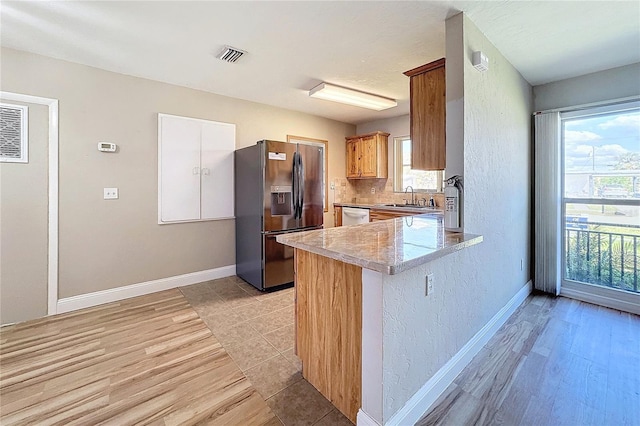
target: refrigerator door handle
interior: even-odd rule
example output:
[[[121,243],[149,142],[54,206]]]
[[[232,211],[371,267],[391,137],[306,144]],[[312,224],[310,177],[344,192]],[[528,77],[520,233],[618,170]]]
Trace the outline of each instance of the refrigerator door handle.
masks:
[[[292,202],[294,215],[294,219],[297,219],[298,203],[298,197],[297,199],[298,192],[298,188],[299,182],[298,184],[297,165],[297,152],[293,152],[292,169]]]
[[[299,218],[302,219],[303,210],[304,204],[304,192],[305,184],[304,180],[305,180],[304,166],[302,158],[302,156],[299,156],[299,168],[300,182],[299,186],[300,190],[299,201]]]
[[[295,153],[294,156],[295,159],[294,164],[294,173],[296,186],[295,191],[295,201],[296,199],[294,214],[295,219],[302,219],[302,208],[303,202],[302,198],[303,184],[303,180],[301,172],[301,165],[302,159],[300,153]]]

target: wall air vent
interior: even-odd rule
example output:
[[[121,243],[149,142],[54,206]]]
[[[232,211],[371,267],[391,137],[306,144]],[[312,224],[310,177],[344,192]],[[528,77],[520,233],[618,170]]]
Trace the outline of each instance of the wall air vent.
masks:
[[[7,162],[28,163],[28,107],[25,106],[0,103],[0,162]]]
[[[247,52],[230,46],[226,45],[221,52],[216,55],[216,58],[232,63],[236,62],[242,56]]]

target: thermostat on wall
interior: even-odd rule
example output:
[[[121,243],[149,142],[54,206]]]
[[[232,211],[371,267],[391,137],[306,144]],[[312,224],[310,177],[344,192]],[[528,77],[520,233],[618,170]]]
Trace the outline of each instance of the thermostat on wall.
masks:
[[[472,55],[472,64],[478,71],[483,72],[488,70],[489,68],[489,60],[487,56],[481,51],[475,51]]]
[[[104,152],[115,152],[117,148],[117,145],[113,143],[102,142],[98,142],[98,150]]]

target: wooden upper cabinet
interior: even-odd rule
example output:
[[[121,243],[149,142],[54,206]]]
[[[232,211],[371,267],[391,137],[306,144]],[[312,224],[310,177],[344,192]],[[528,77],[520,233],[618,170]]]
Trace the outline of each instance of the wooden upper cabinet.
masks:
[[[346,138],[346,162],[347,178],[351,179],[374,178],[388,178],[388,152],[387,150],[389,133],[385,133],[379,131],[367,134],[354,136]]]
[[[358,176],[359,170],[359,156],[358,151],[360,138],[356,138],[352,139],[347,139],[346,146],[346,160],[347,162],[346,167],[347,173],[347,177],[351,177]]]
[[[362,177],[377,177],[377,141],[375,136],[367,136],[360,139],[361,153],[361,163]]]
[[[403,73],[410,77],[410,87],[411,107],[410,120],[412,147],[411,159],[412,169],[425,170],[445,170],[446,161],[446,109],[445,58],[438,60]]]

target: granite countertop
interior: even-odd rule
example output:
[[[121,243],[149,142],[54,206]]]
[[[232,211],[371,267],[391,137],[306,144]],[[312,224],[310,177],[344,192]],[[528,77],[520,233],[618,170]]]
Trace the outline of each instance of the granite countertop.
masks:
[[[484,237],[477,235],[445,231],[442,216],[436,213],[430,213],[362,224],[286,234],[277,236],[277,242],[333,259],[390,275],[397,274],[420,265],[481,242]]]
[[[345,207],[349,207],[371,209],[387,210],[396,211],[410,212],[421,213],[431,213],[442,214],[444,210],[442,210],[437,207],[433,208],[429,207],[414,207],[401,205],[395,206],[391,206],[384,204],[369,204],[347,203],[334,203],[334,206]]]

